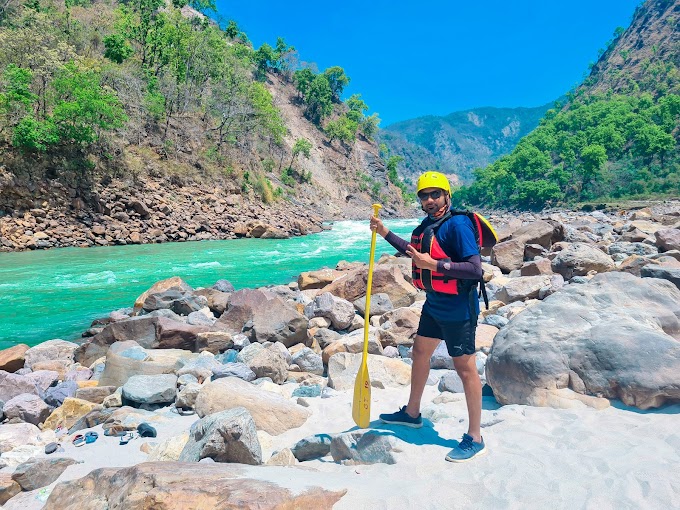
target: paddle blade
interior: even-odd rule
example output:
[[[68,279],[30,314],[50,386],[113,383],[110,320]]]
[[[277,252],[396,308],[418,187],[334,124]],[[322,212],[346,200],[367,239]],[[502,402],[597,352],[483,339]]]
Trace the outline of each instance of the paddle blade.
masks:
[[[356,424],[361,428],[367,428],[370,423],[370,411],[371,387],[367,365],[365,361],[363,361],[357,375],[355,382],[352,412],[353,418]]]

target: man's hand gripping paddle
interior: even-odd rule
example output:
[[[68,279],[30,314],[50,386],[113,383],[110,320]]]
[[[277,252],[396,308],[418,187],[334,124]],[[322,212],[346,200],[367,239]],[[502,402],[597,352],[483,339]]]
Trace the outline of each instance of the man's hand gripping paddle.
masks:
[[[376,231],[372,231],[370,254],[367,282],[366,301],[365,308],[364,341],[362,361],[355,382],[352,412],[353,418],[356,424],[361,428],[368,428],[370,421],[370,409],[371,387],[367,364],[369,333],[370,305],[376,238]],[[373,204],[373,215],[377,218],[381,206],[378,204]]]

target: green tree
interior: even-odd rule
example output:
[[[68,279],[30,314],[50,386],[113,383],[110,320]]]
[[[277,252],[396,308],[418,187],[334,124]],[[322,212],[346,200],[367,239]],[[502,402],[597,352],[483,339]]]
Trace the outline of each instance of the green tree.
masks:
[[[325,70],[323,74],[326,77],[332,93],[333,100],[338,101],[344,89],[350,83],[350,78],[345,73],[343,68],[338,66],[334,66]]]
[[[293,79],[297,90],[302,98],[306,98],[307,95],[311,87],[311,85],[315,77],[314,73],[308,68],[303,68],[294,72]]]
[[[369,140],[373,139],[378,130],[378,127],[381,121],[377,113],[371,115],[363,118],[360,125],[360,129]]]
[[[104,56],[114,62],[119,64],[128,59],[134,52],[133,48],[128,44],[126,39],[123,35],[114,33],[104,38],[103,43],[104,41],[105,51]]]
[[[322,74],[316,76],[310,84],[307,92],[306,101],[307,105],[306,110],[306,114],[310,120],[318,125],[326,117],[332,112],[332,93],[330,85],[326,76]]]
[[[33,110],[33,106],[37,100],[37,95],[32,92],[30,88],[33,79],[33,75],[30,70],[19,67],[14,64],[9,64],[4,71],[0,85],[0,118],[5,119],[1,126],[15,126],[19,121]],[[0,128],[1,133],[4,128]]]
[[[335,120],[328,122],[324,129],[331,142],[336,139],[337,139],[346,144],[350,144],[356,139],[356,135],[358,128],[358,123],[350,118],[346,115],[342,115]]]
[[[311,152],[312,144],[307,140],[303,138],[297,138],[292,149],[292,154],[291,161],[288,167],[292,168],[293,163],[297,156],[301,154],[307,159],[311,156]]]

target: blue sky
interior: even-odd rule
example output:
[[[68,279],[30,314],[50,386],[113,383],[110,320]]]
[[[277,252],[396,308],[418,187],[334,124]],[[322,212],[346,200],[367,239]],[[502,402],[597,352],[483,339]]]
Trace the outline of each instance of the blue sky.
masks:
[[[225,19],[234,19],[257,48],[264,42],[274,44],[279,35],[297,49],[301,60],[316,63],[320,71],[334,65],[342,66],[352,81],[344,94],[360,93],[370,109],[369,113],[378,112],[384,128],[393,122],[426,115],[445,115],[454,111],[483,106],[509,107],[542,105],[561,96],[582,80],[590,62],[597,60],[597,52],[611,37],[617,26],[628,27],[638,0],[535,0],[369,1],[346,0],[341,2],[295,1],[235,1],[217,0],[218,14]]]

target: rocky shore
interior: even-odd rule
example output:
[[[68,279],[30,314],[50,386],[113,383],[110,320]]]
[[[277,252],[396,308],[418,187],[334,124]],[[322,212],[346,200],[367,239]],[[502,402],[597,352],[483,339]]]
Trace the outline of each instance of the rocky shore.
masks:
[[[0,502],[6,509],[279,508],[423,508],[479,507],[526,508],[526,501],[557,501],[556,508],[590,507],[606,501],[616,507],[659,508],[678,496],[673,474],[680,457],[675,414],[680,410],[680,204],[616,213],[556,213],[518,218],[491,217],[502,239],[484,258],[484,277],[491,304],[479,314],[477,366],[485,384],[482,426],[491,454],[462,468],[444,462],[444,456],[467,427],[461,383],[442,344],[434,354],[422,409],[427,425],[418,431],[372,422],[370,429],[356,429],[351,419],[352,389],[362,354],[367,264],[341,262],[334,268],[303,273],[291,284],[237,291],[224,279],[209,288],[193,289],[179,276],[156,283],[128,307],[94,322],[78,343],[54,339],[33,347],[18,345],[0,352]],[[372,417],[406,402],[410,375],[410,354],[424,298],[410,283],[410,259],[383,254],[375,266],[369,330],[369,372],[373,390]]]

